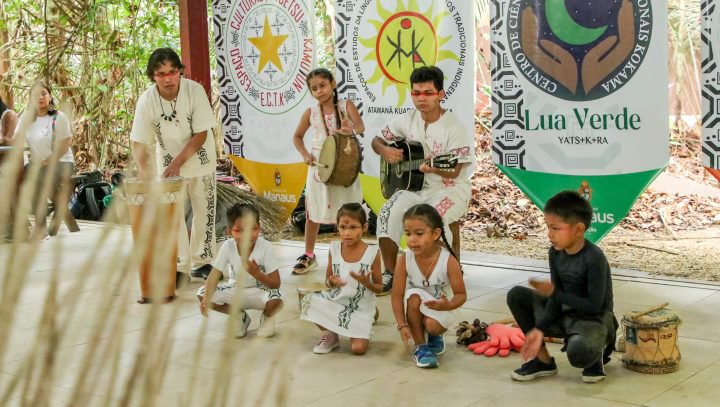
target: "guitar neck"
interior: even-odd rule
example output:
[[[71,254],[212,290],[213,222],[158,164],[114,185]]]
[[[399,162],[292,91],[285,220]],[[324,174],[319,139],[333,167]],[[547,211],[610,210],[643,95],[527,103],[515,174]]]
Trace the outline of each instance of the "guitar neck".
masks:
[[[412,160],[404,161],[396,165],[400,165],[400,170],[403,172],[409,171],[418,170],[422,164],[427,164],[431,166],[432,160],[428,159],[418,159],[416,160]]]

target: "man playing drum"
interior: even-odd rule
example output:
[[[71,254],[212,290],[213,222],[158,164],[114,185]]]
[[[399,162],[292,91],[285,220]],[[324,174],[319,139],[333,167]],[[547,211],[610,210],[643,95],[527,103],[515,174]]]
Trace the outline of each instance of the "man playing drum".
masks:
[[[180,176],[184,178],[186,192],[193,209],[192,236],[189,240],[184,217],[185,211],[182,207],[177,210],[179,223],[178,272],[187,273],[192,264],[192,276],[208,278],[215,252],[216,150],[212,130],[216,123],[214,115],[204,88],[198,83],[182,77],[183,66],[177,53],[169,48],[159,48],[152,53],[148,61],[146,74],[153,84],[138,99],[131,135],[133,156],[139,167],[140,177],[149,179],[149,173],[153,172],[148,146],[155,144],[155,159],[158,174],[163,178]],[[178,274],[178,282],[190,280],[188,276]],[[181,207],[186,199],[179,199]]]
[[[372,149],[388,163],[393,164],[403,161],[402,151],[387,144],[401,140],[422,142],[426,156],[436,156],[451,153],[458,157],[458,165],[452,170],[443,170],[424,164],[418,169],[425,174],[422,190],[415,192],[403,190],[395,192],[383,206],[378,217],[377,234],[385,268],[383,275],[383,294],[389,293],[391,289],[400,240],[403,233],[403,214],[412,206],[423,203],[431,204],[445,220],[445,236],[452,237],[447,225],[456,221],[466,213],[471,193],[471,178],[475,156],[474,142],[463,125],[453,113],[441,107],[441,102],[445,95],[443,88],[443,73],[438,67],[426,66],[415,69],[410,77],[412,99],[416,109],[408,111],[390,123],[372,140]]]

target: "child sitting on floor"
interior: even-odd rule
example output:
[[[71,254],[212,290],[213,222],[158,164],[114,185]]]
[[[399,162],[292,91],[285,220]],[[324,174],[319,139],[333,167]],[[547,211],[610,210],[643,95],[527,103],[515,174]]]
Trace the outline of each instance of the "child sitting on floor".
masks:
[[[451,311],[460,307],[466,300],[466,293],[460,265],[448,242],[444,232],[443,219],[433,206],[419,203],[405,212],[403,220],[408,250],[398,258],[394,276],[391,298],[393,310],[402,339],[406,344],[415,343],[414,358],[417,366],[423,368],[433,368],[438,366],[437,357],[445,352],[443,333],[453,324]],[[452,299],[448,300],[446,290],[449,285],[453,293]]]
[[[301,303],[301,319],[310,321],[316,324],[322,333],[320,340],[312,351],[317,354],[327,354],[339,346],[339,335],[350,337],[351,351],[357,355],[362,355],[367,351],[375,313],[375,294],[382,292],[382,278],[380,272],[380,259],[377,246],[370,246],[360,239],[368,227],[366,214],[362,206],[356,202],[342,205],[338,212],[336,221],[341,241],[335,241],[331,243],[325,283],[328,289],[321,292],[305,296]]]
[[[256,334],[260,337],[270,337],[274,335],[275,327],[274,315],[281,309],[283,303],[279,289],[281,283],[276,259],[271,243],[260,237],[259,214],[257,208],[247,204],[235,204],[227,210],[228,227],[227,232],[231,239],[226,240],[221,247],[205,286],[200,288],[197,294],[202,315],[207,316],[207,310],[212,309],[226,314],[230,314],[230,305],[235,293],[236,285],[242,289],[238,296],[240,301],[238,314],[239,322],[235,336],[239,338],[246,336],[248,327],[251,321],[245,310],[250,309],[261,310],[260,326]],[[244,229],[249,227],[249,259],[241,259]],[[227,282],[218,284],[224,273],[229,267],[229,278]]]

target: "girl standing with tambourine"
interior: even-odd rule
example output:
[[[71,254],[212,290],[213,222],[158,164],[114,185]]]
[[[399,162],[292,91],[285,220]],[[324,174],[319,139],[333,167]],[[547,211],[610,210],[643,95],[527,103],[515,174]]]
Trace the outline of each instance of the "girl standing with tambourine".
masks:
[[[317,266],[314,248],[320,224],[334,224],[338,209],[344,204],[353,202],[362,203],[362,190],[357,176],[349,186],[333,185],[322,181],[318,173],[320,167],[327,168],[328,163],[318,162],[321,150],[326,140],[333,134],[338,134],[351,137],[364,131],[364,125],[357,109],[350,100],[339,100],[335,81],[331,72],[323,68],[318,68],[308,74],[306,81],[312,95],[319,103],[304,112],[293,137],[293,143],[305,162],[310,166],[306,182],[305,199],[307,214],[305,228],[305,251],[299,258],[293,270],[293,274],[304,274]],[[311,126],[313,131],[312,152],[308,152],[303,140],[307,131]],[[355,140],[341,137],[347,141],[341,143],[347,152],[352,140],[359,160],[359,151],[358,144]]]

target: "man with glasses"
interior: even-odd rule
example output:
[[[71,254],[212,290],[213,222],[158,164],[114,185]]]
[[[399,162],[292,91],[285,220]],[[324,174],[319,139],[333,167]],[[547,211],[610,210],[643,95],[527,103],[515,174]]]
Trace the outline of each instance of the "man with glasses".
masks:
[[[139,176],[150,179],[154,173],[163,178],[180,176],[184,178],[186,194],[190,201],[193,214],[191,239],[185,221],[184,199],[179,200],[180,206],[177,211],[180,224],[178,250],[178,286],[190,280],[187,273],[191,267],[193,276],[206,278],[211,270],[215,251],[216,151],[212,130],[216,123],[214,114],[204,89],[200,84],[182,77],[183,66],[177,53],[169,48],[160,48],[151,53],[145,73],[153,84],[138,99],[131,135],[133,157],[139,168]],[[151,159],[150,148],[155,145],[155,159]]]
[[[441,107],[440,103],[445,96],[443,85],[444,74],[439,68],[432,66],[424,66],[414,70],[410,77],[412,100],[416,108],[401,115],[384,128],[372,141],[372,149],[390,164],[401,162],[403,158],[402,151],[387,144],[401,140],[421,142],[427,156],[436,156],[452,153],[459,158],[457,167],[450,170],[443,170],[423,164],[419,170],[425,174],[422,190],[414,192],[410,191],[397,191],[383,206],[378,217],[377,235],[385,269],[383,273],[383,294],[389,293],[391,289],[400,240],[404,232],[403,215],[412,206],[423,203],[432,205],[444,219],[446,237],[453,239],[447,225],[456,221],[466,213],[471,193],[470,179],[475,159],[474,141],[462,124],[453,113]]]

